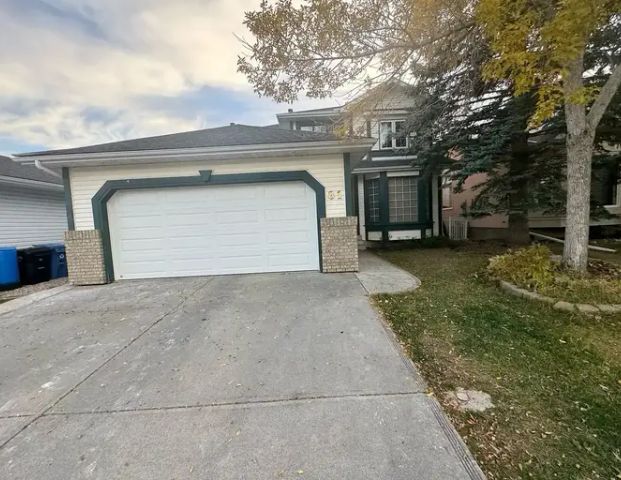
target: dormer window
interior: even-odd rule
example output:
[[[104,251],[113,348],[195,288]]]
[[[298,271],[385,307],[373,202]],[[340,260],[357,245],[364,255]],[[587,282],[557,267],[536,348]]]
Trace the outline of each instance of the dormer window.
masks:
[[[405,130],[405,120],[392,120],[390,121],[380,121],[379,124],[380,149],[385,150],[407,148],[408,144],[407,136]]]

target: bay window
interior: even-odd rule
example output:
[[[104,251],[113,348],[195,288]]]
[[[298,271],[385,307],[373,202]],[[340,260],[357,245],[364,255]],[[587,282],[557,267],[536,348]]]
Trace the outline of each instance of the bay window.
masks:
[[[371,223],[380,223],[380,205],[379,182],[379,177],[366,180],[365,185],[366,187],[367,199],[368,221]]]
[[[388,177],[388,184],[389,208],[389,219],[390,223],[416,223],[418,220],[418,177],[408,176],[402,176],[398,177]]]
[[[419,187],[420,177],[409,175],[397,175],[391,176],[368,175],[365,179],[366,215],[367,223],[371,225],[406,224],[416,223],[420,222],[419,201]]]

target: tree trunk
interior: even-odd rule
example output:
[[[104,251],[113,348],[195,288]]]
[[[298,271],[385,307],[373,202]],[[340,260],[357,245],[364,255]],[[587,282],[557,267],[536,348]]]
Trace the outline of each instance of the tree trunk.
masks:
[[[570,65],[564,83],[565,107],[567,130],[566,144],[567,150],[567,189],[565,243],[563,254],[563,264],[569,268],[582,273],[586,272],[588,261],[588,250],[590,217],[591,167],[594,137],[594,128],[591,128],[587,119],[586,106],[574,102],[571,96],[583,86],[583,58],[582,56]]]
[[[565,243],[563,255],[563,262],[567,267],[580,272],[586,272],[588,260],[588,251],[590,216],[591,170],[593,139],[590,132],[586,131],[577,136],[567,135],[567,206],[565,236]]]
[[[512,140],[512,149],[509,167],[510,182],[508,228],[508,242],[520,245],[527,245],[530,241],[529,231],[528,206],[528,180],[527,176],[528,170],[529,153],[528,148],[528,135],[523,131],[515,134]]]

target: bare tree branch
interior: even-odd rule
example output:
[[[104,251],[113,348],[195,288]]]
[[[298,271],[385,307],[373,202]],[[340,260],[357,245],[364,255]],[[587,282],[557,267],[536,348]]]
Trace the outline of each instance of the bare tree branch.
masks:
[[[597,127],[600,121],[612,99],[621,85],[621,63],[614,68],[612,73],[602,88],[597,98],[591,108],[587,117],[587,121],[591,131],[594,131]]]

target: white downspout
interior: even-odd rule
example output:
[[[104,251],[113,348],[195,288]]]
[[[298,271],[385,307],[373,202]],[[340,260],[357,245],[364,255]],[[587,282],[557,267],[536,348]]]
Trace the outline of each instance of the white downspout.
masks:
[[[40,170],[45,172],[48,174],[58,178],[62,178],[62,175],[42,165],[41,164],[39,160],[35,160],[34,163],[35,167]],[[0,154],[0,158],[1,157],[9,158],[12,161],[18,164],[20,164],[20,163],[16,158],[14,155],[8,154]]]
[[[39,160],[35,160],[34,163],[36,167],[37,168],[49,174],[58,178],[62,178],[62,175],[42,165]]]

